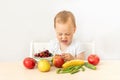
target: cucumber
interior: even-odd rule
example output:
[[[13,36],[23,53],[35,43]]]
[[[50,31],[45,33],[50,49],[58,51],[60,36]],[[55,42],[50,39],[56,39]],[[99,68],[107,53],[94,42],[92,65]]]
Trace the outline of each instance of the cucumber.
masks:
[[[90,69],[95,70],[97,69],[96,66],[93,65],[87,62],[85,62],[84,66]]]

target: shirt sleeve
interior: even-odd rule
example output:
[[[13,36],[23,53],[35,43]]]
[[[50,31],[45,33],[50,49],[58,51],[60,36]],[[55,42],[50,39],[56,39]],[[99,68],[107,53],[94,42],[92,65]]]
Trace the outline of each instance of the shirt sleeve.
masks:
[[[81,54],[79,53],[85,52],[85,48],[83,44],[81,43],[77,43],[76,48],[76,55]]]

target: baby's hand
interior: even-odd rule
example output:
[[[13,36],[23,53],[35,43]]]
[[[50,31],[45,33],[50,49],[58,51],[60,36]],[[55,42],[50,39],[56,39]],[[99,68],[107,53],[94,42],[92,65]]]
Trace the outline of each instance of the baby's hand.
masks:
[[[69,53],[62,53],[62,57],[63,57],[65,61],[69,61],[75,58]]]

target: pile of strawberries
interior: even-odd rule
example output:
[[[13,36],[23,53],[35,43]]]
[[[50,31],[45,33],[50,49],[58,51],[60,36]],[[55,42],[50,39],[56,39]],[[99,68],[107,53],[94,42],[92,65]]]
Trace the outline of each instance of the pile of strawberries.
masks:
[[[49,52],[49,50],[44,50],[44,51],[37,53],[34,54],[34,57],[40,57],[40,58],[44,57],[48,57],[52,56],[52,53]]]

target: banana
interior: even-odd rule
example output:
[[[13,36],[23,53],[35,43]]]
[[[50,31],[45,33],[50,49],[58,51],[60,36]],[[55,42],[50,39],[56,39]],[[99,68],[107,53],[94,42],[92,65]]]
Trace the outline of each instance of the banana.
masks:
[[[66,67],[72,66],[83,65],[84,63],[84,61],[82,60],[78,60],[74,59],[76,60],[72,60],[65,62],[62,66],[62,68],[68,68]]]

